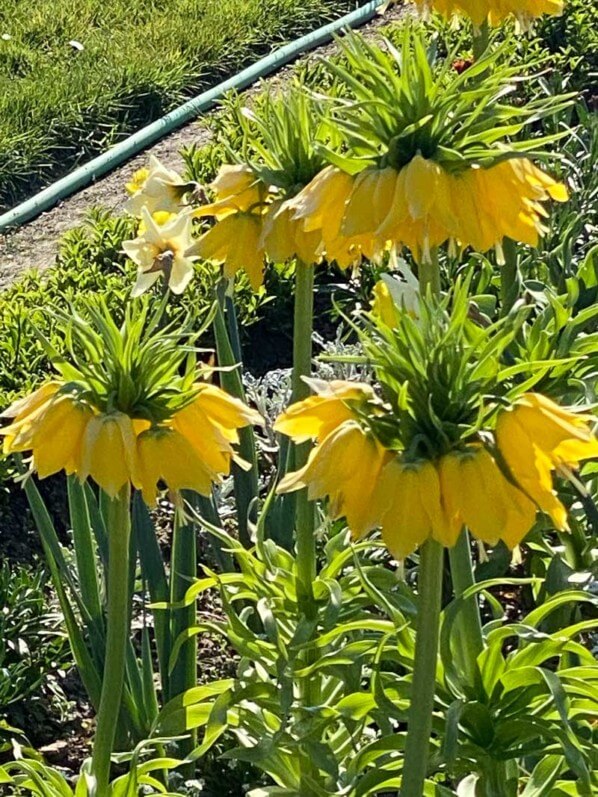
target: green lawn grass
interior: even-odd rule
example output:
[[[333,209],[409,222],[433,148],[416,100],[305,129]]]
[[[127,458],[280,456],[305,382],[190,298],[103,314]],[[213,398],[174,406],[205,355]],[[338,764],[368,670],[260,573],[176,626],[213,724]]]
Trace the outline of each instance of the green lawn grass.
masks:
[[[359,5],[355,0],[175,0],[34,0],[12,0],[0,4],[0,212],[113,142],[163,114],[188,97],[230,75],[286,39],[292,38]]]

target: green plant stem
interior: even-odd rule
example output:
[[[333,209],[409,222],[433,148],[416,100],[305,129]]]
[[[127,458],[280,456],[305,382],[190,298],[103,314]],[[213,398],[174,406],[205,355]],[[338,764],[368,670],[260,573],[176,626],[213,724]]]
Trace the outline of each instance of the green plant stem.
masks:
[[[184,513],[178,508],[175,515],[171,560],[170,587],[170,599],[172,604],[181,602],[197,575],[197,559],[196,528],[194,523],[185,521]],[[169,678],[169,700],[197,686],[197,637],[193,636],[185,642],[180,651]],[[171,610],[170,615],[171,639],[175,642],[181,633],[195,626],[196,620],[195,601],[188,606]],[[189,737],[178,741],[177,746],[180,757],[184,757],[195,748],[197,736],[193,731]],[[189,764],[183,773],[186,777],[193,777],[195,765]]]
[[[518,263],[518,254],[516,242],[509,238],[504,238],[503,243],[503,250],[505,262],[500,271],[501,278],[500,287],[501,315],[506,316],[514,305],[518,298],[520,285]]]
[[[309,395],[309,388],[302,378],[311,374],[313,321],[314,268],[298,262],[296,268],[292,388],[292,402],[299,401]],[[313,585],[317,572],[315,533],[315,509],[304,488],[295,497],[296,568],[297,576],[298,604],[302,615],[315,626],[317,619],[317,607],[314,596]],[[300,702],[303,707],[311,707],[319,704],[319,683],[317,677],[302,678],[300,686]],[[318,781],[318,768],[312,761],[301,774],[301,795],[312,794],[311,784]],[[309,455],[310,443],[291,446],[290,455],[293,468],[298,469],[304,465]],[[317,659],[317,648],[311,644],[305,651],[305,665],[313,664]]]
[[[257,519],[256,499],[258,495],[258,471],[257,456],[254,432],[251,425],[239,430],[239,455],[252,466],[248,471],[233,463],[232,468],[238,523],[239,539],[245,547],[251,547],[250,523]],[[243,401],[245,396],[241,375],[241,363],[234,350],[229,332],[230,325],[236,325],[236,317],[226,317],[226,280],[221,280],[217,290],[217,308],[213,323],[219,366],[233,369],[221,372],[221,384],[229,394]],[[238,329],[232,340],[238,341]]]
[[[469,683],[473,686],[476,680],[476,660],[484,647],[481,618],[477,599],[473,597],[465,601],[464,605],[456,624],[459,641],[457,648],[457,654],[460,659],[460,664],[466,673]],[[453,587],[456,596],[461,596],[467,589],[475,584],[471,555],[469,536],[467,530],[463,529],[455,546],[449,550],[450,567]]]
[[[293,368],[292,379],[292,403],[301,400],[309,394],[309,388],[302,378],[311,374],[313,314],[314,268],[298,262],[296,272],[296,287],[294,317]],[[313,581],[316,575],[315,526],[314,509],[313,504],[308,501],[307,491],[305,488],[296,495],[296,537],[297,571],[300,589],[300,602],[305,615],[310,617],[313,613]],[[303,467],[309,455],[310,443],[293,446],[293,463],[295,470]]]
[[[293,367],[292,378],[292,402],[296,402],[308,397],[311,391],[302,378],[311,374],[314,291],[314,268],[298,262],[296,269],[296,286],[294,312]]]
[[[439,543],[429,538],[420,550],[418,593],[417,631],[412,687],[401,791],[402,797],[421,797],[427,772],[435,692],[440,620],[444,549]]]
[[[101,696],[92,759],[92,772],[96,779],[98,797],[107,795],[110,778],[110,763],[121,704],[124,679],[126,650],[129,631],[129,548],[131,527],[130,510],[130,488],[128,483],[114,499],[107,503],[106,527],[108,532],[109,554],[109,563],[107,575],[107,638]]]
[[[474,60],[478,60],[484,54],[488,47],[490,34],[489,24],[487,20],[480,26],[479,31],[473,33],[473,52]]]
[[[419,269],[420,292],[424,298],[430,290],[432,295],[439,295],[441,289],[440,272],[438,258],[438,249],[435,247],[431,250],[429,258],[424,258],[420,264]]]

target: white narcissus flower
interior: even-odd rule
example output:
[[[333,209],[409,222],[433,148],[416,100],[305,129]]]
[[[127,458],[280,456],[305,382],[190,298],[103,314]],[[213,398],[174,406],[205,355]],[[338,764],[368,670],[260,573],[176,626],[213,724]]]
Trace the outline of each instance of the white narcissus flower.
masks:
[[[175,212],[180,211],[183,194],[190,188],[189,183],[184,181],[177,172],[164,166],[154,155],[149,156],[149,168],[139,171],[128,185],[128,190],[134,190],[136,186],[140,186],[126,203],[124,207],[125,211],[140,218],[143,207],[147,208],[151,214],[158,211]]]
[[[144,231],[138,237],[130,241],[123,242],[123,251],[138,267],[138,277],[132,292],[133,297],[139,296],[153,285],[163,273],[170,289],[176,294],[182,293],[189,283],[194,273],[193,262],[197,257],[186,253],[194,241],[192,234],[192,218],[188,212],[180,213],[162,226],[157,223],[146,206],[140,211]]]

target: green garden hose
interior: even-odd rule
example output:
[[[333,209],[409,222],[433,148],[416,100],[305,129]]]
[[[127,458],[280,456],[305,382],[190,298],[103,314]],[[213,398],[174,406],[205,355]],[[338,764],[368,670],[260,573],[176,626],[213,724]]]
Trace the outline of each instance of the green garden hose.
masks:
[[[287,64],[301,54],[329,41],[335,33],[343,28],[360,26],[373,18],[384,0],[371,0],[354,11],[276,50],[235,75],[183,104],[159,119],[151,123],[43,190],[0,216],[0,233],[22,225],[110,171],[197,116],[213,107],[217,100],[231,90],[240,90]]]

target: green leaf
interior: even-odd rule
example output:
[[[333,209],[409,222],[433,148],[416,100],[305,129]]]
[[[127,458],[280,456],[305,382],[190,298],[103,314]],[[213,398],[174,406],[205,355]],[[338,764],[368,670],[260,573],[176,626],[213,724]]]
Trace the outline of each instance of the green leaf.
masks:
[[[550,797],[553,793],[552,789],[558,776],[562,772],[564,761],[563,756],[547,756],[536,765],[529,780],[526,785],[521,797]]]

